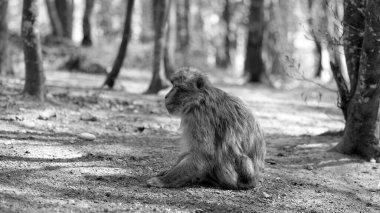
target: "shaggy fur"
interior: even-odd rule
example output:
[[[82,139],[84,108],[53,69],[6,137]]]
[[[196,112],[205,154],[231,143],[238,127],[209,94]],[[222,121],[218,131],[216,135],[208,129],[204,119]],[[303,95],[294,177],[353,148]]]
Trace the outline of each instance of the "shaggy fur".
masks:
[[[176,164],[169,170],[160,174],[159,176],[151,178],[147,182],[148,186],[165,187],[179,187],[194,182],[207,182],[220,187],[228,189],[247,189],[255,186],[259,175],[263,168],[266,151],[265,143],[262,132],[257,122],[250,111],[239,98],[232,96],[217,88],[213,87],[205,75],[199,71],[193,68],[182,68],[171,77],[173,88],[165,98],[166,107],[170,113],[182,117],[181,124],[183,131],[181,140],[182,144],[182,152]]]

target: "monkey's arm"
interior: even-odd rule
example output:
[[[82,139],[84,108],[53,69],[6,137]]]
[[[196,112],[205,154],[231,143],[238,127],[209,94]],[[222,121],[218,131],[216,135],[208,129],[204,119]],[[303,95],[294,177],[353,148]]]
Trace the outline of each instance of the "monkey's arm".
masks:
[[[191,154],[185,154],[182,158],[174,167],[167,171],[165,175],[151,178],[147,182],[147,186],[164,187],[179,187],[185,185],[194,181],[203,179],[205,175],[207,170],[207,166],[205,163],[205,161],[198,156]]]

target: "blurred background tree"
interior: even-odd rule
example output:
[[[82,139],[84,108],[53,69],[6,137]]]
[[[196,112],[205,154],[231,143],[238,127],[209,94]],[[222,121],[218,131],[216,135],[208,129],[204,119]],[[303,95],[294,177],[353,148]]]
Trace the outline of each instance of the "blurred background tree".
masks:
[[[264,0],[251,0],[249,12],[248,34],[247,39],[247,45],[246,52],[245,65],[244,69],[247,76],[249,82],[261,82],[261,76],[264,71],[264,66],[262,56],[262,46],[264,26]]]
[[[7,24],[8,19],[7,16],[8,16],[7,12],[8,4],[8,0],[0,0],[0,50],[1,48],[0,57],[0,76],[13,73],[12,67],[11,65],[9,53],[8,48],[8,22]]]
[[[165,39],[165,30],[167,26],[168,15],[171,2],[170,0],[162,0],[160,1],[154,1],[153,15],[154,19],[155,34],[153,54],[153,65],[152,72],[153,72],[150,84],[146,94],[154,94],[158,93],[162,89],[168,88],[169,84],[167,78],[163,69],[163,62],[162,64],[164,45]]]
[[[74,4],[73,0],[45,0],[50,20],[52,31],[51,35],[58,37],[63,37],[69,39],[73,38],[72,37],[73,25],[73,20]]]
[[[83,34],[82,45],[85,46],[91,46],[92,44],[92,34],[91,21],[91,17],[94,6],[95,0],[86,0],[85,9],[83,17],[83,24],[82,22],[83,30]]]
[[[128,45],[131,35],[131,30],[132,16],[134,4],[134,0],[129,0],[126,4],[125,17],[123,35],[119,50],[114,63],[112,69],[108,74],[104,83],[104,85],[108,86],[109,88],[113,88],[116,79],[119,74],[121,68],[123,64],[124,60],[127,50]]]
[[[25,60],[25,80],[24,93],[32,96],[38,99],[43,101],[45,97],[45,77],[42,65],[42,58],[40,39],[39,34],[37,29],[38,5],[38,0],[24,0],[23,3],[22,15],[21,32],[23,43],[24,54]]]

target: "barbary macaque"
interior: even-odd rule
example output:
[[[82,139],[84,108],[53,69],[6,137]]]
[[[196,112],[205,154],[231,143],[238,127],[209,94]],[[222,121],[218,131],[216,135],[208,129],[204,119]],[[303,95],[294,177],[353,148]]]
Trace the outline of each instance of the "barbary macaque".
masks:
[[[181,117],[181,127],[183,131],[181,138],[182,151],[175,165],[170,169],[147,181],[147,186],[160,187],[180,187],[192,183],[203,182],[227,189],[248,189],[256,186],[260,173],[263,169],[266,150],[263,134],[256,120],[250,111],[239,98],[232,96],[213,86],[202,72],[194,68],[186,67],[180,69],[170,77],[173,87],[165,97],[165,105],[169,113]]]

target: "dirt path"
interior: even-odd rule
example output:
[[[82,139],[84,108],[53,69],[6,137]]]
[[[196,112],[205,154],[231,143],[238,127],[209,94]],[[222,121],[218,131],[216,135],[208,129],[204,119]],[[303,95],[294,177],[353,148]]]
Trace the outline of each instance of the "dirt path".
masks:
[[[147,178],[168,167],[176,159],[179,119],[169,116],[163,105],[162,96],[146,96],[126,93],[121,91],[100,91],[92,88],[101,84],[103,77],[59,72],[50,72],[48,76],[49,100],[46,104],[40,104],[19,98],[16,94],[22,89],[19,81],[10,79],[0,85],[0,212],[205,212],[380,212],[380,165],[327,151],[339,141],[340,137],[332,134],[315,136],[327,131],[339,131],[344,127],[339,111],[334,105],[335,95],[314,87],[293,91],[279,91],[260,86],[236,86],[220,83],[223,89],[244,99],[255,113],[267,135],[268,151],[265,176],[262,184],[255,189],[244,191],[233,191],[201,186],[193,186],[177,189],[165,189],[147,188],[145,182]],[[126,79],[120,85],[132,92],[141,92],[144,88],[134,79]],[[80,140],[77,135],[84,132],[93,133],[97,138],[93,141]],[[56,115],[44,120],[44,115]],[[87,116],[96,116],[87,120],[82,118]]]

